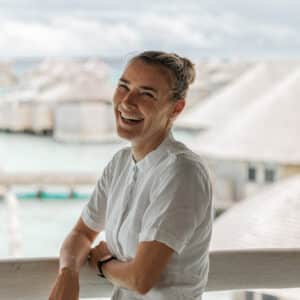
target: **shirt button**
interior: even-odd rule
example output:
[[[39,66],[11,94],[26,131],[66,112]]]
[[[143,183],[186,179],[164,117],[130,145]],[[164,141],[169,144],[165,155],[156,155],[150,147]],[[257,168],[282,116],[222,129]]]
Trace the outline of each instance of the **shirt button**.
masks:
[[[136,181],[137,177],[137,168],[138,167],[134,166],[133,171],[133,180]]]

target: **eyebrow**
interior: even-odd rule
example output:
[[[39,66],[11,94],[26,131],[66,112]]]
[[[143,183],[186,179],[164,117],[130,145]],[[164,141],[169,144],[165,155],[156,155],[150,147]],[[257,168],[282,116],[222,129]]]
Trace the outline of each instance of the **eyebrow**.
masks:
[[[158,93],[158,92],[155,88],[148,86],[141,86],[140,88],[144,90],[147,90],[155,92],[157,95]],[[131,84],[129,83],[131,82],[126,79],[121,77],[121,78],[118,80],[127,84]]]

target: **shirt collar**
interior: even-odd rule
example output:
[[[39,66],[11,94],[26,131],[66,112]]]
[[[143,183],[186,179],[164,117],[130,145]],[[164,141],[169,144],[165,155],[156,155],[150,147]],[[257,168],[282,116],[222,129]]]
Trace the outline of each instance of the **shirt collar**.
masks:
[[[168,149],[169,149],[168,145],[173,141],[174,141],[173,135],[171,131],[170,130],[168,134],[158,147],[149,153],[141,160],[137,162],[135,162],[132,155],[131,156],[131,167],[136,168],[140,171],[144,172],[146,171],[158,163],[164,156],[168,155]]]

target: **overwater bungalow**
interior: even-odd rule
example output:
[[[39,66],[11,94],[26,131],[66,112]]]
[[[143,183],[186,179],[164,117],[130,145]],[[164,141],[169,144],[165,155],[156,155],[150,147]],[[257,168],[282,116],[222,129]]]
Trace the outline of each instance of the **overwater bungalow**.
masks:
[[[229,121],[246,108],[262,96],[269,92],[287,76],[300,65],[298,61],[294,62],[295,61],[268,61],[258,63],[245,72],[230,84],[204,101],[185,114],[178,118],[177,127],[186,129],[199,130],[203,130],[218,127],[226,126]]]
[[[279,249],[293,249],[300,248],[300,223],[299,219],[300,209],[300,175],[279,182],[271,186],[266,188],[255,196],[249,197],[228,210],[219,217],[214,223],[214,227],[211,245],[211,250],[215,251],[220,250],[236,250]],[[296,299],[300,300],[300,289],[292,290],[275,290],[265,291],[262,293],[272,295],[274,300]],[[263,292],[249,292],[237,292],[234,300],[263,299],[267,299],[258,296]],[[284,271],[273,266],[272,272],[278,276],[285,276]],[[253,260],[253,264],[257,263]]]
[[[120,140],[114,133],[115,131],[115,124],[113,110],[111,103],[103,100],[97,99],[98,100],[78,101],[68,101],[60,102],[56,105],[54,113],[54,130],[53,135],[55,140],[65,142],[111,142]]]
[[[269,93],[256,101],[223,128],[212,130],[205,134],[200,135],[194,147],[200,153],[208,158],[216,175],[216,197],[225,198],[229,201],[237,201],[260,190],[260,189],[273,182],[300,173],[300,158],[299,145],[300,120],[299,116],[300,108],[300,70],[296,70]]]
[[[81,103],[81,109],[85,102],[95,101],[102,99],[109,101],[112,96],[112,89],[110,84],[106,65],[97,60],[79,61],[70,61],[50,60],[42,63],[35,69],[30,72],[25,74],[22,83],[22,88],[19,89],[6,95],[6,102],[2,101],[0,105],[0,114],[5,116],[1,121],[0,128],[15,131],[21,131],[30,130],[37,133],[44,132],[52,132],[54,127],[59,131],[63,123],[54,124],[54,120],[59,120],[54,115],[59,109],[60,102],[64,102],[65,119],[68,119],[68,112],[66,109],[66,101],[72,101],[77,103]],[[78,122],[87,123],[91,120],[87,114],[80,114]],[[102,125],[106,127],[102,130],[107,132],[107,128],[111,126],[103,123],[106,116],[100,116],[101,121],[97,126]],[[62,141],[63,135],[59,134],[54,135]],[[104,104],[99,100],[99,107]],[[106,110],[102,108],[98,113]],[[78,135],[83,136],[81,131]],[[88,141],[88,133],[86,138]],[[75,120],[73,115],[73,122]]]
[[[14,91],[3,96],[0,102],[0,129],[5,130],[17,132],[21,132],[33,129],[32,128],[32,114],[34,102],[33,100],[36,94],[36,90],[20,90]]]

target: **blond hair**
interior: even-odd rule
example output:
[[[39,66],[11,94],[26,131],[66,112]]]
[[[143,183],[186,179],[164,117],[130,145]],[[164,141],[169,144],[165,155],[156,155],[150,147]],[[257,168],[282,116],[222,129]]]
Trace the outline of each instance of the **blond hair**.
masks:
[[[172,79],[172,85],[171,89],[172,93],[172,100],[176,101],[180,99],[184,99],[186,97],[189,85],[193,83],[195,79],[196,73],[194,64],[188,59],[180,56],[174,53],[170,53],[159,51],[145,51],[135,56],[130,59],[129,63],[139,59],[147,63],[152,64],[156,64],[162,66],[170,72]]]

